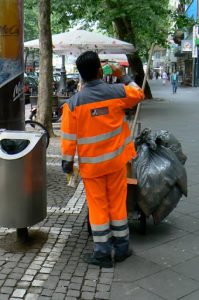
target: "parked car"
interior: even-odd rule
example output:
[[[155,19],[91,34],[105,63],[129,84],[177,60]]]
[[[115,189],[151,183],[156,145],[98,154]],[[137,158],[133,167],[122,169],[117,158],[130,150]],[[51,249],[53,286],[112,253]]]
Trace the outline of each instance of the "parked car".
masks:
[[[66,78],[67,80],[72,79],[77,82],[79,81],[79,74],[77,73],[72,73],[70,74],[66,74]]]
[[[75,93],[77,89],[77,85],[79,80],[79,74],[77,73],[73,73],[69,74],[66,74],[67,92],[68,94]],[[61,74],[62,73],[57,71],[53,73],[53,90],[56,94],[56,91],[59,91],[60,93],[60,86]]]
[[[58,89],[61,76],[61,74],[59,73],[53,73],[53,80],[52,84],[53,92],[56,93]]]

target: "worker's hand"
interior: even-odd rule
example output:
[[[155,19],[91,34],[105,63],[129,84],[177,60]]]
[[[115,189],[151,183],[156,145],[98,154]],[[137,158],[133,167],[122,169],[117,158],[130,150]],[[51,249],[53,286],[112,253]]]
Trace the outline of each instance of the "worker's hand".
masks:
[[[71,174],[73,173],[73,161],[71,162],[65,161],[67,160],[62,160],[62,169],[64,173]]]
[[[118,65],[109,64],[112,69],[112,76],[114,76],[118,78],[120,78],[125,74],[124,69],[124,68]]]

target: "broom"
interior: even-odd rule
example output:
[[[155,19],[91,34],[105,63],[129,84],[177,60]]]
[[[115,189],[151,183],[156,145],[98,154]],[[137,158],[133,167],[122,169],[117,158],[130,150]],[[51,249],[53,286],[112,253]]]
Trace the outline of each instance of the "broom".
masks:
[[[132,140],[135,136],[135,131],[138,118],[141,106],[141,103],[138,103],[136,110],[135,116],[133,120],[132,118],[129,123],[129,126],[131,133]],[[151,46],[148,60],[147,65],[147,66],[144,78],[142,85],[142,88],[144,91],[146,83],[148,74],[149,72],[150,64],[154,48],[155,44],[154,42]],[[127,183],[130,184],[137,184],[137,181],[134,177],[133,179],[132,168],[132,164],[133,163],[129,162],[127,164]]]

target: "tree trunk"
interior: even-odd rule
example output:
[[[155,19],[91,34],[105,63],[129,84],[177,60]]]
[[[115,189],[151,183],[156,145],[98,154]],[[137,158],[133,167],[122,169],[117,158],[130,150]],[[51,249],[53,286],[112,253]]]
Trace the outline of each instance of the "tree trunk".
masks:
[[[126,18],[125,19],[119,18],[115,18],[114,22],[116,31],[117,31],[118,37],[122,40],[132,43],[135,45],[135,36],[131,25],[131,21]],[[127,55],[129,64],[129,67],[134,77],[135,82],[140,86],[142,86],[142,83],[144,79],[144,74],[143,65],[141,60],[137,51],[135,53],[131,55]],[[145,91],[144,89],[146,99],[153,99],[152,94],[148,82],[146,82]]]
[[[143,66],[142,62],[137,52],[136,52],[132,55],[127,55],[129,64],[129,67],[134,77],[135,82],[141,87],[143,82],[145,73],[144,74]],[[152,95],[150,88],[150,87],[147,81],[146,80],[145,91],[144,89],[145,94],[145,98],[147,99],[151,99],[153,98]]]
[[[39,33],[40,55],[40,61],[39,68],[40,72],[39,77],[38,100],[37,111],[37,120],[45,126],[49,132],[50,136],[53,136],[52,119],[52,94],[53,96],[52,87],[53,78],[52,67],[52,47],[51,24],[50,20],[51,8],[51,4],[49,0],[39,0]]]

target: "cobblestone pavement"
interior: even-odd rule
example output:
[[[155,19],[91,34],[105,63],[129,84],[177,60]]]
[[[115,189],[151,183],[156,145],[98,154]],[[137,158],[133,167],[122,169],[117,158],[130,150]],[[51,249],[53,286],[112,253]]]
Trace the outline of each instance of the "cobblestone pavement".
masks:
[[[0,300],[18,300],[22,299],[29,300],[65,299],[70,300],[133,300],[199,300],[199,236],[198,231],[199,225],[199,203],[198,188],[199,182],[198,135],[199,121],[198,114],[199,108],[198,89],[191,88],[183,89],[179,88],[176,96],[172,95],[170,86],[162,86],[160,82],[155,81],[152,86],[156,99],[144,103],[141,110],[141,115],[142,126],[154,129],[169,129],[182,143],[184,152],[189,156],[186,165],[188,176],[188,198],[183,197],[174,211],[158,226],[154,226],[151,221],[147,219],[147,235],[141,236],[136,230],[137,222],[131,223],[131,243],[135,254],[124,262],[116,265],[113,269],[105,269],[85,264],[81,258],[81,254],[92,251],[92,240],[87,231],[87,210],[82,182],[75,188],[67,187],[65,177],[61,170],[61,160],[58,137],[52,138],[47,153],[47,217],[41,222],[29,228],[29,239],[27,243],[23,244],[16,239],[16,230],[0,227]],[[56,134],[60,125],[54,123]]]
[[[60,300],[65,299],[69,300],[82,299],[110,299],[110,289],[113,276],[113,269],[103,269],[93,266],[88,266],[81,258],[81,253],[92,251],[92,244],[91,239],[88,235],[86,219],[87,215],[87,210],[85,202],[85,196],[82,183],[81,181],[76,189],[67,186],[65,176],[61,170],[61,159],[59,145],[59,137],[51,138],[50,146],[47,151],[47,217],[41,222],[29,228],[29,237],[28,242],[24,244],[17,240],[15,229],[0,228],[0,300],[15,300],[19,299],[32,300],[40,299],[42,300],[53,299]]]

